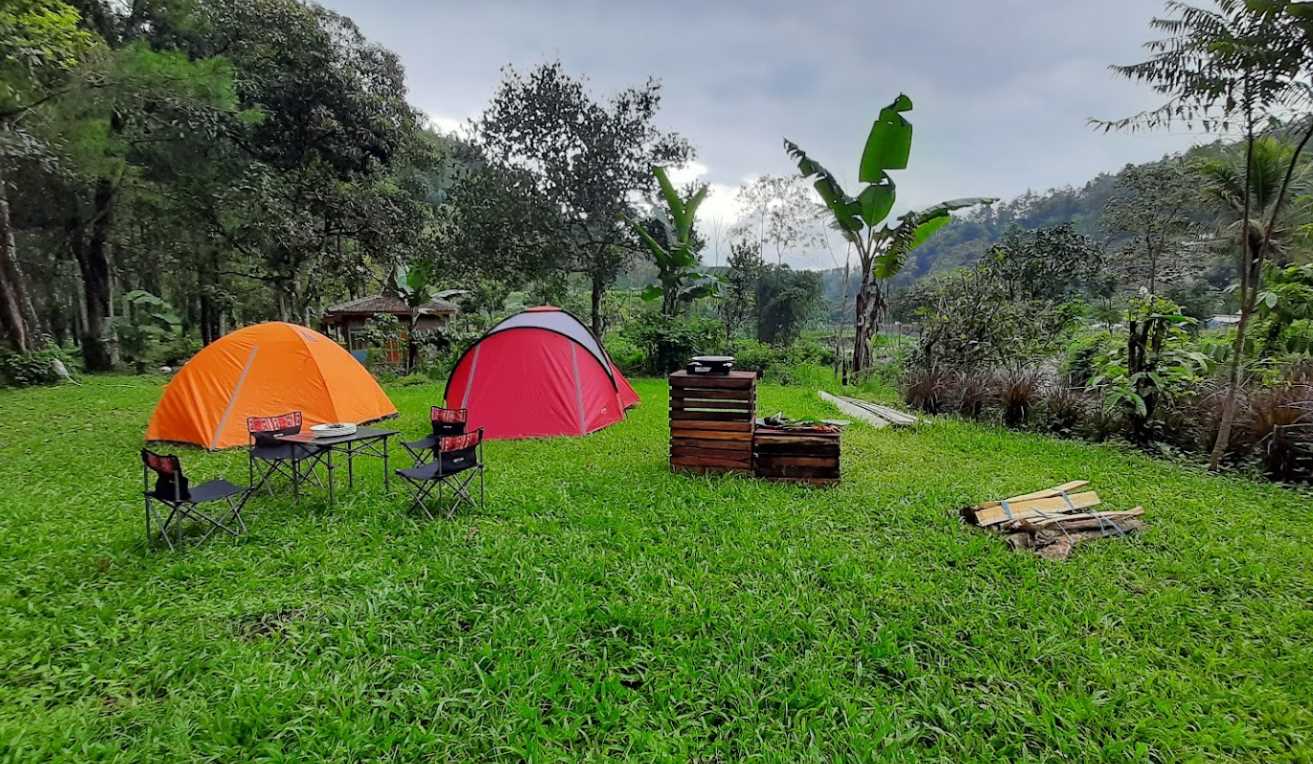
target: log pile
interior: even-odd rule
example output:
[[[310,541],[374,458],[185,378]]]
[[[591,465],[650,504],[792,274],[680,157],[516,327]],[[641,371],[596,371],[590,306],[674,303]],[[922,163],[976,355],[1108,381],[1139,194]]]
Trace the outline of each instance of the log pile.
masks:
[[[1031,549],[1045,559],[1066,560],[1076,545],[1091,540],[1106,537],[1120,537],[1143,528],[1143,509],[1139,507],[1125,511],[1101,511],[1092,509],[1102,502],[1095,491],[1082,491],[1089,483],[1081,479],[1047,489],[961,509],[960,514],[965,522],[1000,534],[1012,549]]]
[[[669,375],[671,440],[670,463],[672,470],[700,473],[739,472],[751,473],[753,466],[753,437],[756,401],[756,376],[754,372],[733,371],[726,374],[690,374],[684,370]]]

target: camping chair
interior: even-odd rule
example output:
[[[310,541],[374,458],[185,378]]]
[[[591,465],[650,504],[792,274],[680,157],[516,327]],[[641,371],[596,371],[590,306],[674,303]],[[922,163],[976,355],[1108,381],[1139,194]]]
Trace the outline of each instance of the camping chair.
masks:
[[[178,527],[178,543],[182,540],[180,523],[185,518],[208,523],[210,527],[200,541],[205,540],[217,530],[222,530],[234,536],[246,530],[241,511],[250,492],[250,488],[241,488],[221,478],[208,481],[196,486],[190,486],[177,455],[162,455],[143,448],[141,454],[143,466],[143,488],[147,541],[152,539],[152,518],[158,524],[160,534],[172,550],[176,547],[168,532],[171,527]],[[228,513],[218,516],[202,512],[201,505],[224,500]],[[161,521],[153,506],[152,501],[157,501],[170,508],[168,515]],[[154,488],[150,488],[149,477],[152,470],[157,476]],[[236,519],[236,530],[227,524]]]
[[[430,408],[431,434],[419,440],[401,443],[411,456],[416,467],[430,460],[427,455],[435,450],[438,440],[447,436],[464,434],[468,419],[468,409],[448,409],[435,406]]]
[[[453,501],[447,512],[447,518],[453,517],[460,506],[467,504],[481,508],[484,503],[484,474],[485,468],[482,456],[483,428],[461,435],[446,436],[438,439],[433,462],[396,470],[396,474],[412,486],[416,490],[411,506],[421,511],[430,519],[434,518],[424,503],[435,488],[438,493],[438,504],[442,503],[442,487],[445,483],[453,489]],[[476,503],[470,491],[471,485],[477,475],[480,495]]]
[[[314,467],[325,459],[327,449],[318,446],[285,443],[278,440],[278,436],[297,434],[301,432],[303,419],[300,410],[273,416],[255,416],[247,418],[247,430],[250,437],[250,447],[248,453],[248,474],[252,492],[264,487],[273,475],[278,474],[288,478],[291,482],[295,496],[299,496],[299,486],[307,477],[314,476]],[[258,482],[255,481],[256,461],[268,464]],[[302,469],[302,462],[309,462],[308,468]]]

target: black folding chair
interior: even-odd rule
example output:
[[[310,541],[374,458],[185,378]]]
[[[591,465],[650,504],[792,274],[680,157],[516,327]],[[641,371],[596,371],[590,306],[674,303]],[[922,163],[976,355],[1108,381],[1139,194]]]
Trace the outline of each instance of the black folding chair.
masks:
[[[185,519],[201,522],[210,526],[200,541],[204,541],[218,529],[235,536],[247,529],[240,514],[251,489],[237,486],[221,478],[208,481],[196,486],[190,486],[177,455],[162,455],[142,448],[141,455],[143,466],[143,488],[147,542],[152,540],[152,518],[159,527],[160,534],[171,550],[175,548],[169,533],[170,528],[177,528],[178,544],[182,541],[181,522]],[[227,511],[221,515],[209,515],[201,509],[201,505],[220,501],[224,501]],[[170,508],[162,523],[153,505],[154,500]],[[154,489],[150,487],[149,476],[153,470],[157,477]],[[232,520],[236,520],[237,528],[230,527]]]
[[[415,466],[431,461],[439,439],[443,437],[464,434],[468,420],[468,409],[449,409],[433,406],[430,410],[431,434],[421,439],[402,443],[412,458]]]
[[[462,505],[468,504],[472,507],[482,507],[484,503],[484,474],[485,468],[482,456],[483,428],[461,435],[448,436],[437,439],[434,461],[408,468],[396,470],[396,474],[412,486],[416,491],[410,507],[417,508],[429,518],[434,518],[425,504],[428,498],[436,489],[438,496],[438,505],[442,504],[443,485],[452,488],[453,500],[445,515],[450,519]],[[472,483],[477,476],[479,493],[477,503],[471,492]]]
[[[300,484],[309,477],[315,477],[314,468],[324,460],[327,450],[319,446],[286,443],[276,440],[278,436],[298,434],[302,428],[303,419],[300,410],[273,416],[255,416],[247,418],[247,428],[250,439],[248,455],[248,474],[252,492],[266,486],[274,475],[280,475],[289,479],[295,496],[299,496]],[[265,464],[262,474],[257,482],[255,478],[257,461]]]

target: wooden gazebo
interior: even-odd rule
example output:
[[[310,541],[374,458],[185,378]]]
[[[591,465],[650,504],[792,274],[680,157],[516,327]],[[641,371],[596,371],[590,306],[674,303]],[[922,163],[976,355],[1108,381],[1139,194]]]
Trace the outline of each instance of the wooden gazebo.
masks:
[[[406,346],[412,311],[400,297],[387,294],[381,294],[356,299],[329,307],[321,316],[325,330],[331,332],[351,351],[364,350],[368,347],[361,334],[365,324],[371,318],[380,314],[396,316],[402,325],[401,333],[396,339],[395,348],[402,348]],[[419,308],[416,329],[420,331],[438,329],[459,312],[458,306],[451,302],[434,299]]]

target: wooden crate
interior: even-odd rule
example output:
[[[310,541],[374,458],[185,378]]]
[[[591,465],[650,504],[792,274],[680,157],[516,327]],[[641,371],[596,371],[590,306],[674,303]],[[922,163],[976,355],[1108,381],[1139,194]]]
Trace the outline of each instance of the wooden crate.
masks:
[[[751,372],[731,372],[727,375],[691,375],[683,370],[669,375],[670,393],[670,423],[671,435],[670,462],[672,470],[702,473],[723,472],[752,472],[752,441],[755,417],[756,374]]]
[[[755,473],[758,477],[823,485],[836,484],[840,478],[840,432],[815,432],[781,429],[758,425],[753,432],[753,444]]]

